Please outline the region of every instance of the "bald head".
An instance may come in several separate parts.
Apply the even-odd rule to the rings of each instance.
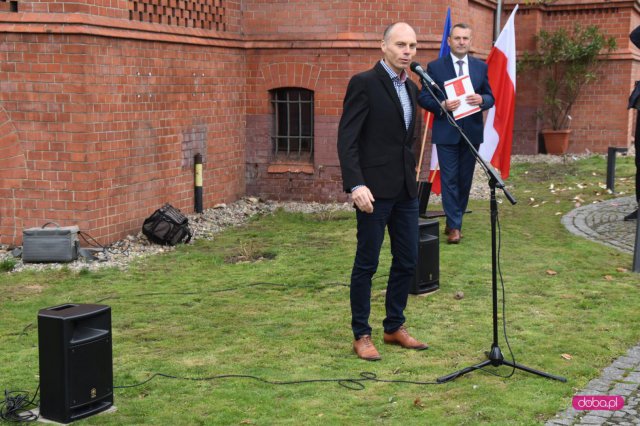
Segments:
[[[388,41],[391,33],[397,28],[395,27],[402,27],[407,28],[407,27],[413,31],[413,30],[410,25],[404,22],[395,22],[390,25],[384,30],[383,37],[383,41]]]
[[[384,54],[384,60],[387,65],[393,69],[399,76],[410,64],[417,51],[417,38],[415,32],[411,26],[403,22],[398,22],[388,26],[384,33],[381,48]]]

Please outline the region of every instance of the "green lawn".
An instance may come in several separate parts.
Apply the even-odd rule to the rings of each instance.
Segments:
[[[565,384],[520,371],[505,379],[479,370],[442,385],[428,384],[438,377],[481,361],[492,342],[489,201],[473,201],[466,219],[462,244],[453,247],[440,240],[440,291],[425,297],[411,296],[406,313],[410,332],[432,346],[419,353],[381,344],[385,281],[390,259],[386,245],[373,291],[372,314],[373,338],[384,359],[374,363],[360,360],[352,353],[348,282],[355,246],[354,214],[308,215],[281,212],[251,220],[250,224],[133,264],[126,272],[116,270],[1,273],[0,374],[2,389],[34,391],[38,385],[37,310],[65,303],[103,303],[112,307],[114,386],[139,384],[157,373],[185,379],[157,377],[139,386],[115,389],[116,412],[87,418],[76,424],[147,424],[151,425],[236,424],[323,424],[452,424],[540,424],[570,404],[571,396],[611,362],[640,340],[637,312],[640,298],[638,274],[630,272],[632,256],[570,234],[560,223],[561,216],[575,207],[577,195],[583,204],[615,197],[600,188],[605,181],[606,158],[594,157],[564,164],[515,164],[507,182],[519,204],[500,203],[501,263],[506,295],[507,334],[517,362],[568,378]],[[616,190],[631,196],[633,158],[618,159]],[[239,254],[265,254],[258,262],[231,263]],[[503,367],[487,370],[507,377],[512,369]],[[506,358],[510,356],[501,328],[500,344]],[[381,381],[363,379],[362,372],[372,375]],[[261,380],[245,377],[219,377],[227,375],[255,376]],[[355,379],[359,381],[338,383],[336,379]],[[462,299],[453,298],[458,291],[465,292]],[[321,380],[308,383],[272,383]]]

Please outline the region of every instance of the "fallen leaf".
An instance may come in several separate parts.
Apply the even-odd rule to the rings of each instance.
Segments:
[[[563,354],[560,356],[566,360],[571,360],[572,358],[573,357],[569,354],[565,354],[567,353]]]
[[[613,276],[609,275],[605,275],[604,278],[607,281],[612,281],[614,280]]]
[[[254,424],[252,420],[246,419],[244,420],[243,420],[239,423],[242,424]]]
[[[464,292],[462,291],[457,291],[454,295],[454,299],[459,300],[463,299],[464,297]]]
[[[557,275],[557,272],[553,270],[549,269],[546,271],[547,275],[553,276]]]
[[[419,397],[414,400],[414,406],[422,408],[424,408],[424,405]]]
[[[617,270],[616,271],[621,273],[625,273],[629,271],[628,270],[627,268],[619,267],[615,269]]]

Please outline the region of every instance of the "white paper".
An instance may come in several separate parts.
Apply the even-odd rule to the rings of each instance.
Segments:
[[[444,82],[445,91],[448,99],[451,100],[460,100],[460,105],[456,110],[452,111],[453,117],[457,120],[475,113],[481,111],[480,106],[471,106],[466,101],[466,97],[475,93],[469,75],[464,75]]]

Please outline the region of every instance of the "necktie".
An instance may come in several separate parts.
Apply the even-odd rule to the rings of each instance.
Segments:
[[[463,60],[459,60],[456,62],[458,65],[458,76],[462,76],[463,74],[463,66],[464,62]]]

